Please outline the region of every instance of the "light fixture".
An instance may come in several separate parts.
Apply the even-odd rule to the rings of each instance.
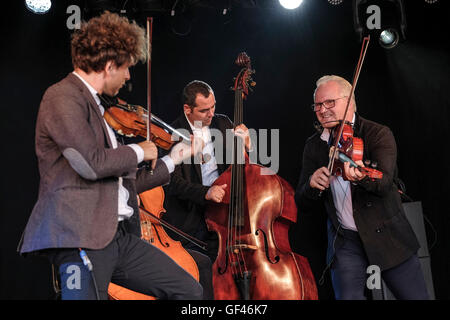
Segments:
[[[25,4],[27,9],[28,9],[32,12],[38,14],[44,14],[48,12],[50,10],[51,6],[51,0],[25,0]]]
[[[399,35],[396,29],[390,28],[385,30],[384,30],[380,33],[379,40],[380,45],[384,48],[389,49],[395,47],[398,43],[399,39]]]
[[[406,37],[406,27],[407,29],[406,17],[403,0],[353,0],[352,4],[353,8],[354,28],[361,42],[364,36],[371,35],[378,39],[379,45],[386,49],[391,49],[397,46],[401,41],[405,41]]]
[[[304,0],[279,0],[280,4],[286,9],[291,9],[289,10],[295,9],[300,6],[303,1]]]

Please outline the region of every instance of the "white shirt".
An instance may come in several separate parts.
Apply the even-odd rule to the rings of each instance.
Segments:
[[[129,218],[133,215],[134,211],[127,203],[129,198],[129,193],[127,189],[123,186],[123,181],[122,177],[118,177],[118,220],[121,221]],[[89,90],[98,105],[102,115],[104,114],[104,108],[101,104],[100,98],[97,95],[98,92],[86,81],[78,74],[75,72],[73,72],[86,86]],[[139,145],[135,144],[128,144],[127,146],[132,148],[135,152],[138,160],[137,163],[141,163],[144,159],[144,151]],[[113,130],[108,124],[105,119],[103,119],[107,128],[110,140],[112,144],[113,148],[118,148],[118,143],[115,134]],[[165,162],[169,170],[169,173],[173,172],[174,168],[173,162],[171,158],[167,156],[161,159]]]
[[[351,186],[349,181],[345,181],[341,176],[330,176],[330,183],[333,199],[335,206],[338,219],[343,228],[352,230],[357,232],[357,228],[354,221],[352,203]],[[330,134],[330,130],[325,128],[322,133],[320,138],[328,143],[329,138]],[[353,117],[353,123],[355,120],[355,114]]]
[[[190,126],[192,130],[194,137],[199,137],[203,139],[204,145],[202,152],[205,163],[201,163],[202,183],[205,186],[211,186],[214,182],[219,176],[218,168],[214,150],[214,145],[211,138],[211,132],[208,126],[198,127],[194,127],[189,120],[185,114],[186,119]]]

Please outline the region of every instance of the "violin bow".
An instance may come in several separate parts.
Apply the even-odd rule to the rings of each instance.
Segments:
[[[207,243],[204,242],[190,235],[171,225],[162,219],[153,214],[149,211],[141,204],[139,208],[144,212],[144,214],[160,223],[162,226],[174,232],[188,241],[202,249],[206,251],[208,246]]]
[[[365,57],[370,40],[370,35],[363,38],[362,46],[358,62],[356,67],[355,72],[352,83],[351,91],[347,101],[346,108],[344,113],[343,118],[339,127],[339,131],[334,142],[332,153],[329,159],[328,170],[332,172],[334,164],[334,160],[338,151],[338,145],[343,132],[346,117],[352,97],[354,93],[359,77]]]
[[[147,141],[151,141],[150,118],[151,120],[151,62],[152,40],[153,18],[151,17],[147,17],[147,21],[146,25],[147,29],[147,112],[148,116],[147,121]],[[157,159],[151,160],[150,173],[152,174],[155,167]]]

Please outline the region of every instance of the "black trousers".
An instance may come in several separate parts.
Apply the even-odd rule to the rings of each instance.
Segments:
[[[93,268],[91,273],[83,263],[78,248],[60,249],[51,250],[48,254],[50,261],[58,270],[60,279],[62,299],[79,299],[83,300],[108,299],[107,289],[110,282],[141,293],[154,296],[160,299],[180,299],[197,300],[203,298],[203,288],[194,278],[163,252],[157,248],[147,243],[136,236],[127,232],[120,222],[117,232],[110,244],[100,250],[85,250]]]
[[[218,237],[216,233],[208,231],[205,220],[202,220],[199,224],[194,234],[192,234],[193,237],[206,243],[207,245],[207,250],[202,249],[195,245],[190,242],[186,242],[183,246],[188,250],[193,250],[201,253],[208,256],[212,264],[216,260],[218,252]]]
[[[199,281],[203,288],[203,300],[214,300],[214,294],[212,280],[212,262],[208,256],[195,250],[187,249],[185,250],[192,256],[196,263],[199,271]]]

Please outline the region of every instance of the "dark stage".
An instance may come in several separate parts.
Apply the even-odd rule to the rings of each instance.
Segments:
[[[168,10],[149,13],[154,17],[152,48],[152,112],[170,124],[181,112],[181,90],[190,80],[198,79],[209,83],[214,90],[217,102],[216,112],[233,117],[234,95],[230,88],[239,69],[233,64],[239,52],[245,51],[251,58],[256,86],[244,104],[244,121],[249,129],[279,129],[279,174],[295,188],[298,182],[305,140],[314,133],[314,115],[310,108],[316,79],[326,74],[338,74],[351,81],[361,46],[353,24],[352,1],[345,0],[339,5],[332,5],[325,0],[305,0],[299,9],[288,11],[279,6],[278,0],[267,6],[268,1],[229,1],[233,4],[247,2],[248,7],[234,6],[224,16],[221,9],[186,5],[181,0],[173,18]],[[422,204],[429,250],[435,299],[450,299],[450,263],[449,172],[450,104],[450,57],[448,27],[450,15],[448,1],[441,0],[431,5],[422,0],[408,0],[404,3],[407,23],[406,39],[390,50],[382,48],[374,37],[371,41],[355,93],[359,115],[390,127],[397,141],[399,174],[406,187],[407,195]],[[37,15],[27,10],[23,1],[9,1],[5,6],[2,21],[1,80],[2,104],[1,129],[4,134],[2,152],[2,187],[0,225],[0,300],[54,299],[49,262],[39,258],[22,258],[15,250],[38,195],[39,175],[34,147],[35,125],[40,101],[45,90],[72,71],[70,52],[70,31],[65,24],[70,16],[66,11],[68,5],[75,4],[82,8],[82,19],[93,13],[84,11],[85,1],[57,0],[46,15]],[[325,265],[326,232],[325,216],[311,215],[298,209],[298,223],[291,227],[289,235],[293,250],[308,257],[317,281]],[[130,103],[146,105],[147,94],[146,65],[139,64],[131,69],[132,92],[123,88],[120,96]],[[328,273],[323,285],[318,286],[320,300],[334,300]],[[128,16],[144,26],[147,14],[130,10]]]

